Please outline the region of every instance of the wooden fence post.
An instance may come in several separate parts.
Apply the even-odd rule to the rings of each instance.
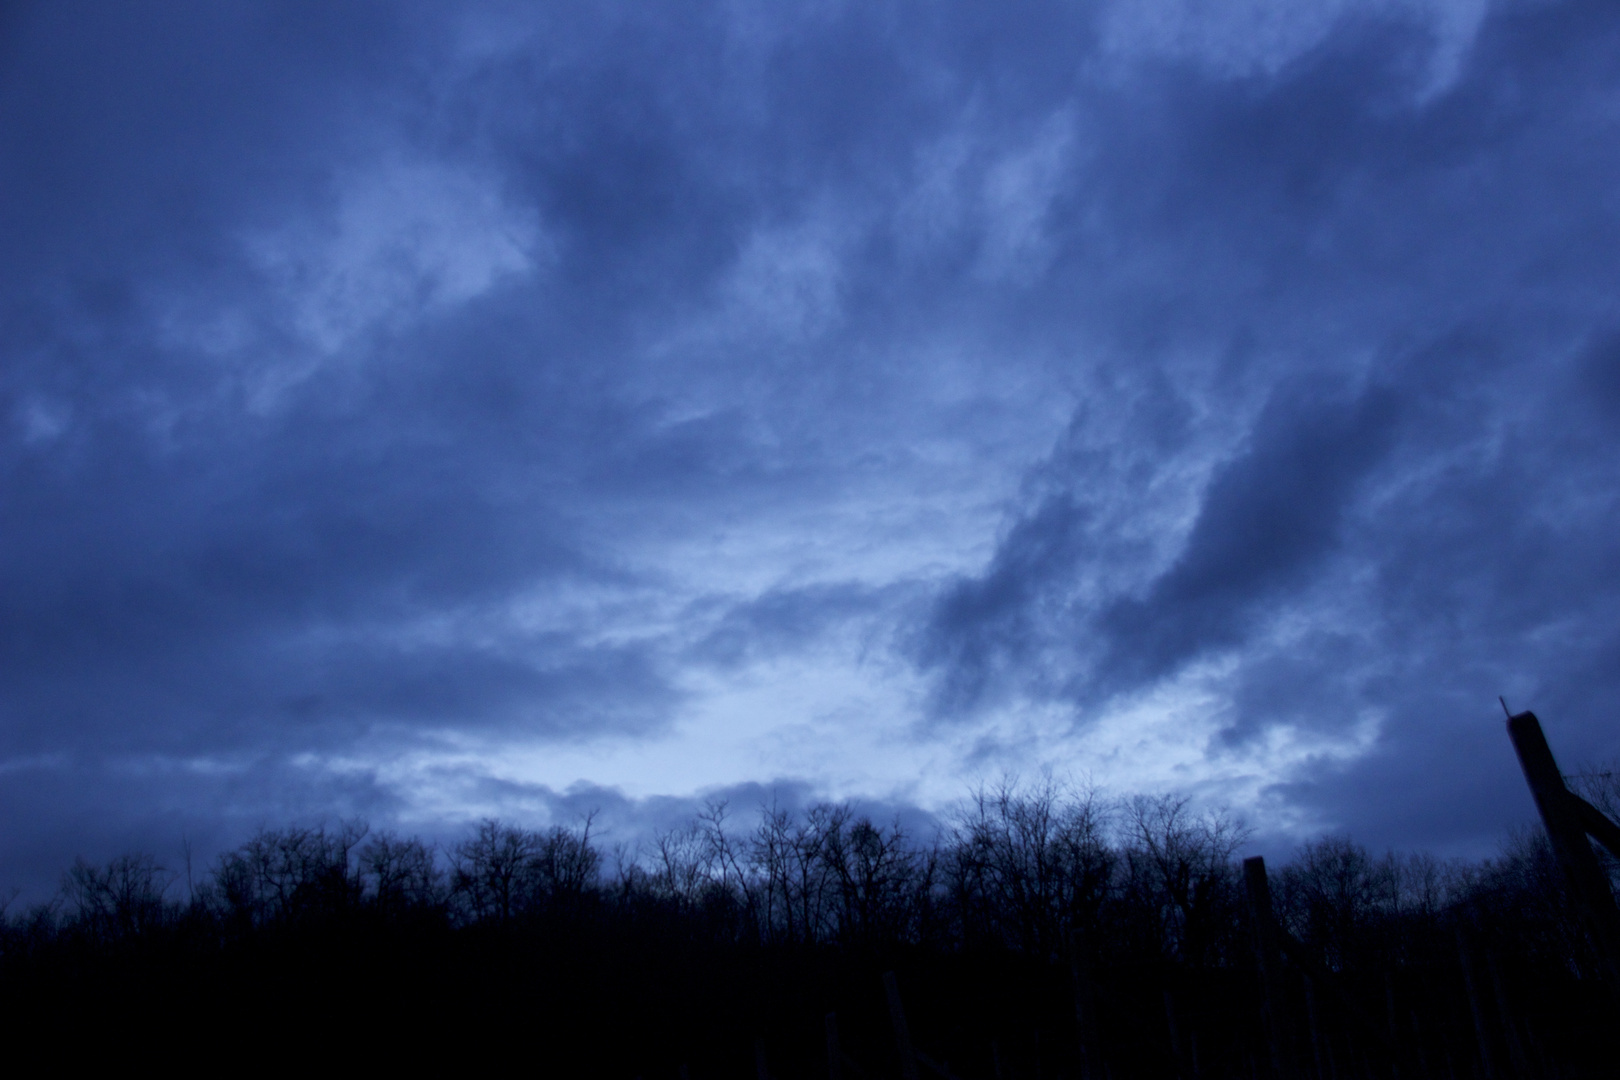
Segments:
[[[1388,1026],[1390,1034],[1391,1066],[1391,1080],[1401,1080],[1401,1034],[1398,1018],[1393,977],[1392,973],[1386,970],[1385,975],[1385,994]]]
[[[1191,1028],[1184,1033],[1175,1004],[1173,992],[1166,987],[1162,992],[1171,1042],[1171,1048],[1176,1062],[1178,1073],[1184,1080],[1199,1080],[1200,1073],[1195,1032]]]
[[[1273,1073],[1282,1080],[1296,1080],[1281,959],[1268,879],[1263,857],[1255,856],[1244,860],[1243,868],[1255,953],[1262,983],[1262,1016],[1269,1046]]]
[[[1069,961],[1077,1029],[1076,1033],[1082,1080],[1096,1080],[1104,1075],[1101,1060],[1099,1027],[1097,1023],[1096,995],[1089,964],[1071,928],[1064,928],[1063,939]]]
[[[1515,1012],[1511,1005],[1496,957],[1487,947],[1484,955],[1495,993],[1495,998],[1509,1052],[1509,1056],[1517,1075],[1522,1077],[1531,1075],[1529,1060],[1519,1033],[1520,1024],[1515,1020]]]
[[[882,976],[897,1045],[900,1060],[902,1080],[919,1080],[917,1061],[912,1044],[895,973],[887,970]]]
[[[1509,717],[1508,730],[1555,855],[1571,891],[1575,905],[1594,942],[1612,991],[1620,991],[1620,917],[1610,885],[1587,839],[1587,814],[1582,810],[1589,805],[1568,791],[1536,716],[1528,711]],[[1591,822],[1607,845],[1608,837],[1597,822]],[[1599,812],[1596,817],[1611,826]]]
[[[1459,922],[1455,927],[1456,940],[1482,1068],[1485,1080],[1496,1080],[1501,1074],[1491,1042],[1489,1019],[1486,1015],[1479,974],[1463,925]]]
[[[1314,985],[1311,978],[1308,974],[1304,976],[1304,984],[1308,1021],[1317,1080],[1336,1080],[1336,1075],[1331,1056],[1331,1046],[1328,1042],[1320,1019]]]
[[[825,1032],[828,1063],[828,1074],[829,1080],[841,1080],[842,1074],[842,1052],[840,1047],[837,1027],[836,1012],[830,1012],[825,1015]]]

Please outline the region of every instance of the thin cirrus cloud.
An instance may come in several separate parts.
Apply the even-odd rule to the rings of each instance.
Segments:
[[[849,796],[938,811],[977,776],[1047,767],[1123,790],[1173,786],[1238,805],[1277,836],[1341,827],[1380,843],[1478,846],[1526,809],[1488,708],[1497,693],[1545,712],[1569,761],[1613,755],[1615,417],[1614,14],[1594,3],[1233,3],[982,6],[702,5],[682,9],[180,6],[134,11],[42,4],[9,14],[0,51],[0,319],[5,328],[0,389],[0,740],[11,864],[44,872],[64,857],[288,816],[354,812],[437,830],[482,813],[565,817],[596,797],[631,835],[709,793]]]

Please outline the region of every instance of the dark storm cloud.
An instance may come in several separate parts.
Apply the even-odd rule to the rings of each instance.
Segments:
[[[51,5],[23,11],[12,20],[0,89],[5,365],[0,377],[4,501],[0,505],[0,751],[10,762],[7,865],[32,880],[45,862],[135,841],[162,848],[201,818],[229,832],[289,814],[394,813],[398,800],[352,772],[333,777],[286,764],[291,752],[338,753],[377,733],[523,731],[568,737],[657,727],[678,698],[656,649],[639,642],[594,643],[552,626],[514,627],[505,609],[513,592],[549,582],[624,584],[627,575],[564,519],[555,492],[586,479],[634,486],[652,457],[679,480],[726,453],[724,430],[684,441],[653,429],[661,418],[593,393],[591,373],[572,369],[604,344],[524,296],[485,306],[454,325],[366,328],[341,357],[310,360],[284,290],[244,242],[289,214],[338,214],[339,178],[356,160],[404,141],[392,109],[412,107],[412,65],[431,50],[412,21],[377,9],[160,8],[111,12]],[[227,356],[168,324],[223,311],[237,324]],[[261,409],[250,398],[279,365],[292,371],[292,391]]]
[[[1102,614],[1099,625],[1110,646],[1100,662],[1104,678],[1128,686],[1161,676],[1204,652],[1240,643],[1255,609],[1309,580],[1318,563],[1338,548],[1341,518],[1358,482],[1389,453],[1397,415],[1397,401],[1388,391],[1372,390],[1347,402],[1314,400],[1314,394],[1284,390],[1270,400],[1254,426],[1250,446],[1236,459],[1219,470],[1207,486],[1198,516],[1177,561],[1154,581],[1146,597],[1121,599]]]
[[[577,740],[668,732],[696,673],[726,673],[853,639],[866,652],[910,641],[909,656],[935,681],[937,718],[1028,700],[1106,708],[1207,663],[1226,664],[1224,736],[1206,750],[1215,759],[1282,725],[1335,734],[1382,717],[1382,733],[1362,765],[1321,766],[1278,796],[1354,827],[1402,831],[1356,801],[1357,790],[1410,791],[1413,763],[1440,761],[1464,720],[1502,691],[1518,704],[1590,718],[1567,739],[1571,755],[1614,751],[1593,720],[1617,704],[1612,447],[1620,427],[1612,111],[1619,20],[1603,4],[1497,5],[1443,70],[1441,24],[1412,6],[1348,14],[1311,42],[1257,63],[1110,41],[1132,6],[485,8],[39,5],[14,9],[0,45],[0,751],[63,821],[84,784],[125,760],[260,762],[240,784],[178,782],[175,804],[252,815],[300,755],[429,745],[435,738]],[[993,458],[1003,473],[1025,470],[998,544],[978,574],[947,575],[937,551],[808,574],[812,558],[759,569],[784,534],[809,542],[833,533],[825,511],[843,498],[873,531],[960,550],[982,538],[948,535],[952,513],[986,499],[980,486],[920,517],[878,524],[898,497],[916,498]],[[1436,837],[1492,828],[1488,806],[1461,794],[1484,755],[1434,767],[1411,807],[1463,799]],[[393,788],[371,776],[353,786],[384,817],[399,810]],[[1031,408],[1076,406],[1055,446]],[[146,805],[153,788],[118,783],[105,796]],[[291,803],[337,798],[287,780]]]
[[[1606,113],[1619,22],[1597,4],[1492,9],[1454,86],[1419,94],[1421,43],[1401,24],[1353,25],[1273,75],[1207,85],[1182,73],[1151,85],[1152,146],[1166,156],[1115,176],[1117,205],[1137,217],[1141,250],[1166,252],[1156,320],[1116,322],[1142,365],[1178,366],[1204,408],[1253,416],[1235,440],[1176,415],[1141,438],[1169,439],[1165,461],[1215,459],[1173,551],[1158,559],[1116,555],[1121,575],[1100,585],[1095,563],[1111,558],[1096,530],[1097,485],[1135,488],[1151,505],[1153,476],[1060,448],[1010,525],[985,575],[957,584],[936,606],[921,655],[943,671],[953,714],[1015,686],[1097,707],[1209,658],[1233,663],[1225,738],[1210,754],[1282,725],[1346,734],[1374,714],[1382,730],[1369,755],[1352,765],[1327,760],[1279,795],[1382,841],[1457,841],[1498,818],[1501,801],[1528,812],[1491,707],[1498,692],[1561,720],[1558,738],[1569,761],[1614,754],[1614,646],[1616,476],[1610,391],[1613,291],[1620,278],[1609,184],[1620,148]],[[1363,390],[1320,392],[1355,380]]]
[[[259,268],[243,260],[239,234],[329,188],[353,137],[388,141],[388,109],[410,101],[409,63],[427,48],[418,25],[363,6],[292,23],[292,11],[246,8],[128,12],[129,24],[63,5],[19,15],[6,99],[8,330],[4,604],[8,748],[17,753],[55,745],[222,747],[343,738],[342,728],[374,723],[529,724],[539,731],[647,725],[670,697],[656,659],[638,646],[592,646],[551,633],[509,633],[496,645],[445,644],[413,625],[426,618],[467,618],[536,577],[612,580],[622,575],[582,549],[536,489],[575,473],[640,482],[643,456],[670,461],[670,443],[623,407],[587,394],[587,382],[520,354],[581,350],[576,330],[534,332],[545,311],[504,318],[498,309],[415,340],[378,338],[381,372],[317,371],[295,399],[263,416],[243,408],[244,381],[301,346],[273,324],[286,321]],[[202,304],[244,305],[262,356],[221,361],[158,343],[163,301],[177,291]],[[703,455],[724,452],[712,439],[680,448],[678,473],[703,470]],[[606,463],[567,460],[580,443],[604,443]]]

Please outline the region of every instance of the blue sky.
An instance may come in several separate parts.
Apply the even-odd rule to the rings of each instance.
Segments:
[[[1620,457],[1620,10],[1599,2],[1129,2],[1083,4],[20,4],[0,16],[0,863],[18,880],[124,847],[226,842],[256,824],[352,814],[433,833],[488,813],[539,823],[598,807],[625,839],[714,795],[840,798],[939,813],[978,779],[1049,771],[1118,792],[1176,790],[1241,811],[1272,844],[1332,829],[1378,844],[1478,852],[1530,814],[1495,700],[1539,711],[1567,768],[1620,755]]]

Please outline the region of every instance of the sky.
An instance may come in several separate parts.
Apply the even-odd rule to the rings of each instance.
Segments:
[[[256,826],[347,817],[434,835],[488,815],[541,826],[594,811],[625,843],[711,799],[852,799],[922,821],[1000,777],[1049,775],[1117,794],[1174,791],[1242,815],[1273,846],[1340,831],[1371,845],[1481,853],[1532,814],[1496,700],[1538,711],[1566,771],[1620,756],[1620,9],[1606,0],[1125,0],[1091,3],[734,2],[673,4],[43,3],[0,7],[0,879],[50,879],[75,856],[229,843]]]

